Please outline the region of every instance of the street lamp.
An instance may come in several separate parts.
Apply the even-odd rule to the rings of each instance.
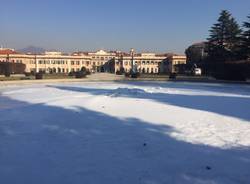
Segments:
[[[131,61],[131,70],[130,74],[132,78],[137,78],[138,76],[137,67],[134,63],[134,50],[132,47],[130,54],[131,52],[131,58],[132,56]]]
[[[131,54],[131,74],[133,74],[137,72],[136,65],[135,67],[134,60],[134,50],[132,47],[130,52]]]

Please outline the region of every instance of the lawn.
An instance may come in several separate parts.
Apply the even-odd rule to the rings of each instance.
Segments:
[[[6,184],[23,183],[79,184],[86,183],[97,184],[102,183],[106,184],[117,183],[128,184],[132,183],[159,184],[173,183],[180,184],[223,184],[250,183],[250,86],[237,84],[189,83],[181,82],[84,82],[75,84],[65,83],[22,85],[0,87],[0,183]]]

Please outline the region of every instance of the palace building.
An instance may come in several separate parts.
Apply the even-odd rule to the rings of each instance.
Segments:
[[[57,73],[66,73],[78,71],[83,67],[92,72],[106,72],[115,73],[119,71],[129,72],[134,64],[140,73],[168,73],[176,71],[176,66],[182,64],[186,64],[186,56],[181,55],[169,54],[143,53],[126,53],[118,51],[108,51],[100,50],[96,52],[75,52],[71,54],[65,54],[61,52],[46,52],[42,54],[38,54],[20,53],[12,49],[0,48],[0,62],[7,62],[22,63],[26,65],[25,72],[34,72]]]

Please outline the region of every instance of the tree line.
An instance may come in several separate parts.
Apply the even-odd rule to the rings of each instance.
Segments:
[[[239,25],[235,19],[228,11],[224,10],[220,13],[220,15],[217,21],[211,28],[210,32],[210,36],[208,39],[208,54],[209,60],[212,60],[217,62],[234,61],[245,59],[247,59],[250,55],[250,16],[247,17],[248,21],[244,22],[242,28]]]
[[[219,79],[240,80],[245,80],[246,78],[250,78],[250,60],[249,62],[250,54],[250,14],[247,18],[245,22],[244,21],[241,27],[236,20],[228,10],[222,10],[217,21],[211,28],[209,31],[210,33],[209,38],[199,47],[205,47],[201,54],[201,49],[196,47],[190,47],[185,51],[189,61],[198,62],[199,67],[203,69],[204,73],[207,74],[212,75]]]

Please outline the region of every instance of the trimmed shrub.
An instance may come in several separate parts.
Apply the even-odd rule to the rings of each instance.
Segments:
[[[124,68],[120,68],[120,70],[118,71],[116,71],[116,75],[123,75],[125,72]]]
[[[36,72],[35,71],[31,71],[31,75],[34,76],[35,76]]]
[[[125,75],[125,77],[130,77],[130,74],[126,72]]]
[[[69,71],[68,76],[75,76],[75,72],[70,72]]]
[[[43,79],[43,73],[41,72],[35,74],[35,79],[39,80]]]
[[[86,76],[86,72],[82,71],[78,71],[80,72],[76,72],[75,77],[76,78],[85,78]]]
[[[87,70],[86,67],[82,67],[80,71],[85,72],[86,74]]]
[[[116,71],[116,75],[122,75],[124,74],[120,71]]]
[[[169,78],[170,79],[176,79],[177,75],[177,73],[173,72],[174,73],[170,73]]]
[[[88,69],[86,72],[86,75],[91,75],[91,73]]]
[[[140,73],[138,72],[134,73],[131,73],[131,78],[138,78],[140,75]]]

